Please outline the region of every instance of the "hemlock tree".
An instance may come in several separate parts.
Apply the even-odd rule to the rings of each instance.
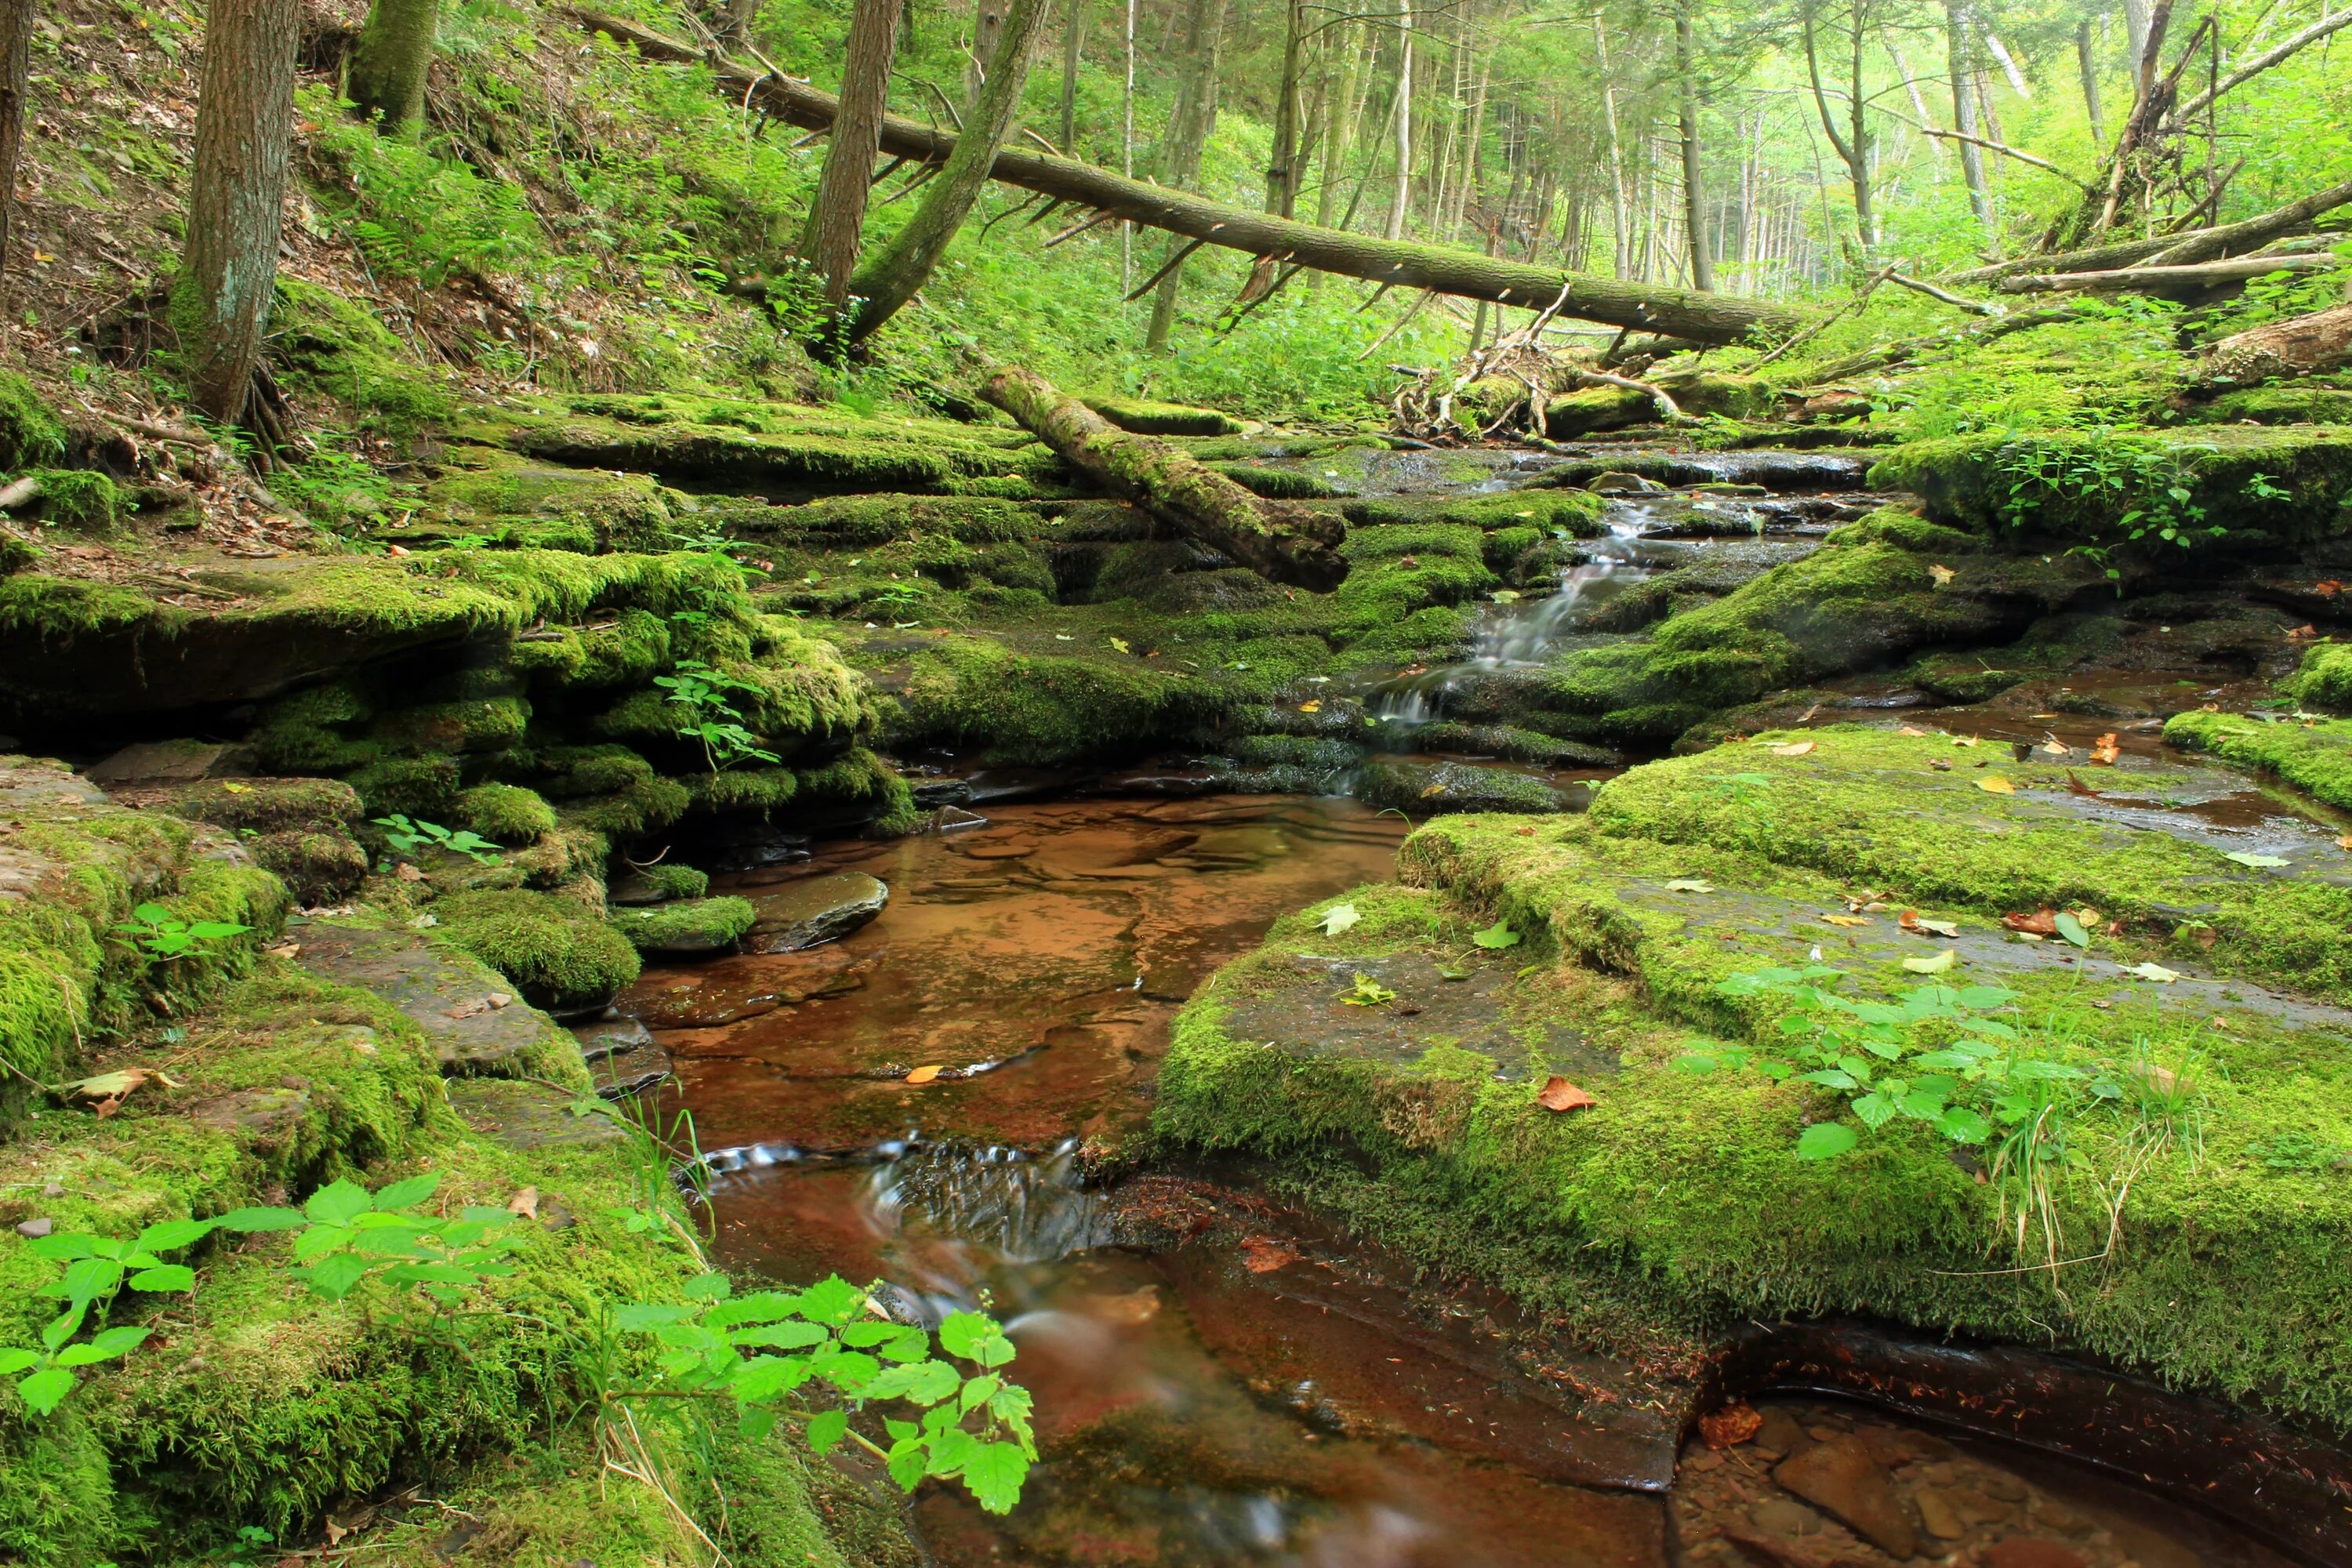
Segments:
[[[880,328],[919,290],[979,196],[1017,110],[1034,43],[1045,10],[1045,0],[1010,0],[981,90],[940,173],[929,183],[918,209],[885,248],[866,259],[853,277],[850,292],[861,300],[844,334],[848,344],[860,342]]]
[[[426,81],[435,49],[439,0],[373,0],[352,55],[346,91],[362,111],[378,115],[383,130],[394,131],[421,115]]]
[[[16,174],[21,153],[25,100],[28,86],[30,41],[35,14],[33,0],[0,0],[0,271],[5,271],[6,250],[11,233]]]
[[[901,0],[857,0],[847,39],[839,113],[834,123],[815,197],[799,250],[822,280],[826,299],[837,312],[846,305],[851,294],[884,116],[901,10]]]
[[[1220,58],[1227,0],[1192,0],[1186,17],[1182,68],[1159,160],[1162,183],[1175,189],[1189,189],[1197,181],[1206,143],[1213,132],[1218,107]],[[1185,254],[1192,243],[1171,235],[1147,334],[1147,347],[1154,353],[1165,348],[1174,321]]]
[[[235,424],[244,413],[273,296],[291,125],[299,17],[299,0],[212,0],[206,17],[184,261],[172,293],[171,312],[196,406],[222,424]]]

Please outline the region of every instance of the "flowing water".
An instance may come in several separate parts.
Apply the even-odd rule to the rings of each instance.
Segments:
[[[1077,1142],[1139,1123],[1176,1007],[1215,966],[1254,947],[1276,916],[1389,871],[1402,824],[1341,799],[1214,797],[991,805],[985,825],[888,843],[825,845],[793,879],[874,874],[892,889],[879,919],[814,952],[752,954],[651,972],[624,1004],[651,1023],[710,1159],[719,1258],[730,1267],[795,1282],[831,1273],[888,1280],[910,1315],[983,1304],[1006,1321],[1036,1404],[1045,1460],[1013,1516],[991,1520],[951,1488],[926,1488],[912,1516],[936,1563],[1100,1568],[1230,1564],[1487,1567],[1741,1563],[1724,1530],[1805,1552],[1821,1521],[1773,1486],[1768,1455],[1843,1433],[1860,1436],[1961,1535],[1925,1538],[1930,1560],[1963,1561],[1958,1547],[2029,1531],[2073,1555],[2014,1561],[2102,1568],[2270,1567],[2284,1561],[2166,1505],[2051,1461],[1972,1447],[1834,1404],[1769,1404],[1766,1438],[1726,1452],[1680,1447],[1679,1418],[1622,1396],[1621,1415],[1600,1426],[1584,1415],[1628,1370],[1549,1346],[1500,1300],[1433,1285],[1244,1189],[1164,1174],[1087,1192],[1072,1169]],[[919,1087],[903,1081],[919,1065],[944,1070]]]

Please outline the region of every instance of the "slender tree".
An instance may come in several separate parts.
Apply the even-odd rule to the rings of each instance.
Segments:
[[[887,111],[889,74],[896,49],[902,0],[856,0],[846,44],[840,112],[834,124],[817,189],[799,249],[822,280],[827,300],[838,312],[849,300],[884,116]]]
[[[1158,161],[1162,183],[1182,190],[1196,183],[1206,142],[1213,128],[1218,104],[1220,59],[1228,0],[1192,0],[1187,10],[1182,49],[1183,68]],[[1172,329],[1183,267],[1181,256],[1190,242],[1171,236],[1147,334],[1147,347],[1155,352],[1164,347]]]
[[[1691,287],[1701,291],[1714,291],[1711,247],[1706,224],[1692,0],[1677,0],[1675,14],[1675,67],[1677,80],[1679,125]]]
[[[387,132],[398,129],[421,116],[426,82],[435,50],[440,0],[373,0],[352,54],[345,90],[362,113],[376,116],[382,128]]]
[[[5,272],[8,242],[11,237],[16,176],[20,158],[29,74],[29,50],[35,16],[34,0],[0,0],[0,272]]]
[[[1399,39],[1399,67],[1394,100],[1395,163],[1392,198],[1384,237],[1392,240],[1403,237],[1407,220],[1412,166],[1413,21],[1410,0],[1397,0]]]
[[[2104,147],[2106,142],[2094,43],[2094,24],[2086,18],[2078,24],[2076,37],[2077,64],[2092,142],[2096,146]]]
[[[898,311],[923,285],[970,211],[989,174],[1017,111],[1034,44],[1045,11],[1045,0],[1010,0],[981,93],[940,174],[928,183],[918,208],[887,247],[866,259],[852,279],[851,292],[861,300],[844,336],[851,344],[866,339]]]
[[[298,0],[212,0],[206,21],[184,268],[173,286],[171,310],[194,398],[199,408],[224,424],[234,424],[244,414],[273,297],[290,134],[299,10]]]
[[[1059,103],[1060,118],[1060,139],[1057,144],[1064,155],[1076,157],[1076,112],[1078,81],[1088,0],[1069,0],[1065,21],[1063,67]]]
[[[1958,155],[1974,215],[1985,236],[1988,252],[1997,256],[2000,247],[1998,221],[1991,204],[1979,139],[1985,135],[1979,121],[1970,11],[1967,0],[1946,0],[1948,72],[1954,107],[1954,126],[1959,136]]]
[[[1612,201],[1614,276],[1622,279],[1633,276],[1633,223],[1617,108],[1616,92],[1603,20],[1597,12],[1594,18],[1594,33],[1601,82],[1601,93]]]
[[[978,0],[973,21],[973,36],[967,52],[965,110],[969,112],[978,102],[1007,18],[1007,0]]]
[[[1811,93],[1822,122],[1835,153],[1847,168],[1855,207],[1857,233],[1865,250],[1875,247],[1879,237],[1872,200],[1871,148],[1865,113],[1866,97],[1863,81],[1866,0],[1850,0],[1848,15],[1849,68],[1844,95],[1848,108],[1848,128],[1842,133],[1823,87],[1816,41],[1816,18],[1814,0],[1806,0],[1801,17]]]
[[[1295,216],[1303,160],[1300,128],[1306,0],[1286,0],[1286,28],[1270,156],[1266,174],[1265,211],[1285,218]]]

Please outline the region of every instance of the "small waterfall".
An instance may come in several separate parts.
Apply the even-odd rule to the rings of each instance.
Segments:
[[[917,1146],[875,1170],[867,1184],[866,1201],[877,1224],[886,1231],[926,1230],[984,1247],[1009,1263],[1045,1262],[1108,1243],[1108,1224],[1098,1198],[1079,1187],[1075,1166],[1076,1142],[1071,1141],[1041,1158],[1003,1147]]]

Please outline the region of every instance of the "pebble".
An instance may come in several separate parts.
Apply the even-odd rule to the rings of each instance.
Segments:
[[[1983,1568],[2087,1568],[2085,1559],[2072,1548],[2059,1543],[2032,1538],[2014,1537],[1998,1542],[1983,1553],[1980,1559]]]
[[[1810,1510],[1785,1499],[1773,1499],[1759,1504],[1751,1510],[1750,1517],[1758,1527],[1774,1533],[1789,1536],[1817,1534],[1823,1529],[1822,1520]]]
[[[37,1217],[17,1223],[14,1228],[18,1235],[27,1239],[37,1239],[48,1237],[54,1230],[54,1221],[47,1217]]]
[[[2032,1517],[2036,1522],[2048,1528],[2066,1533],[2080,1533],[2090,1527],[2090,1521],[2074,1510],[2053,1500],[2044,1499],[2037,1502],[2032,1510]]]
[[[62,1184],[53,1181],[45,1184],[41,1190],[41,1194],[44,1198],[52,1199],[63,1197],[67,1191]]]
[[[1720,1455],[1709,1449],[1702,1447],[1693,1450],[1684,1461],[1684,1468],[1701,1473],[1710,1472],[1720,1468],[1725,1462]]]
[[[1966,1534],[1969,1527],[1942,1492],[1932,1488],[1923,1488],[1912,1494],[1923,1524],[1930,1535],[1944,1541],[1957,1540]]]
[[[2028,1488],[2021,1479],[2004,1471],[1986,1470],[1978,1480],[1982,1489],[1992,1497],[2004,1501],[2016,1502],[2024,1500],[2028,1495]]]
[[[1918,1546],[1918,1530],[1911,1510],[1864,1442],[1851,1435],[1834,1434],[1832,1439],[1776,1467],[1772,1477],[1784,1488],[1840,1520],[1856,1532],[1897,1559],[1912,1556]]]

